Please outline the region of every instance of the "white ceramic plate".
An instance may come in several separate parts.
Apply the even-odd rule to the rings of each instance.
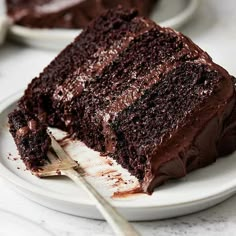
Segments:
[[[50,233],[37,224],[23,217],[19,216],[14,213],[13,213],[3,210],[0,209],[0,217],[1,221],[0,234],[2,236],[10,236],[14,235],[21,236],[32,236],[32,233],[28,233],[30,232],[34,232],[34,236],[50,236],[54,235]]]
[[[52,29],[32,29],[20,26],[14,25],[10,29],[10,35],[13,39],[26,44],[42,48],[56,49],[59,50],[63,48],[71,42],[82,30],[74,30]],[[188,21],[192,16],[196,10],[198,5],[198,0],[161,0],[153,11],[151,18],[159,24],[167,27],[178,28]]]
[[[72,157],[78,160],[87,174],[87,178],[109,201],[129,220],[145,220],[160,219],[178,216],[195,212],[212,206],[220,202],[233,195],[236,189],[236,155],[234,154],[224,158],[220,158],[217,162],[210,166],[196,171],[181,180],[173,181],[159,188],[150,196],[143,194],[124,195],[123,198],[112,198],[110,197],[117,189],[122,192],[125,188],[130,189],[135,188],[137,183],[134,177],[130,177],[129,174],[118,166],[113,167],[118,170],[112,172],[110,162],[104,157],[100,157],[99,154],[86,148],[82,143],[66,146],[66,142],[63,141],[66,149]],[[12,96],[0,104],[0,174],[4,179],[8,181],[9,185],[28,198],[42,205],[62,212],[95,219],[103,219],[94,205],[89,199],[86,194],[69,180],[62,177],[57,178],[39,179],[31,175],[29,171],[26,171],[24,166],[20,160],[14,160],[18,155],[13,140],[8,131],[7,118],[7,114],[14,109],[16,101],[20,98],[21,93]],[[131,183],[126,185],[122,182],[117,181],[119,177],[118,171],[122,172],[122,178]]]

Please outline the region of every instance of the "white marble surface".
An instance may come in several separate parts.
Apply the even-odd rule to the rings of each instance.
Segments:
[[[236,75],[235,54],[236,56],[236,29],[235,25],[236,19],[236,1],[232,0],[223,1],[219,0],[204,0],[201,4],[194,18],[184,27],[180,30],[189,36],[212,56],[215,61],[225,67],[231,74]],[[89,235],[114,235],[106,222],[90,220],[63,214],[46,208],[36,204],[24,198],[9,188],[7,184],[0,178],[0,186],[1,190],[0,199],[0,210],[7,210],[27,219],[41,228],[51,232],[52,235],[71,236],[80,235],[84,236]],[[144,235],[156,235],[160,236],[169,235],[176,235],[180,236],[185,235],[234,235],[236,228],[236,196],[221,204],[208,210],[195,214],[174,219],[159,221],[134,223],[136,228]],[[44,66],[50,62],[57,53],[54,51],[42,51],[10,43],[6,43],[4,46],[0,47],[0,100],[17,91],[26,86],[28,82],[42,70]],[[15,224],[21,224],[12,218],[12,226],[6,235],[20,235]],[[27,231],[29,235],[36,234],[37,227],[30,226],[23,223],[21,227],[29,227]],[[0,228],[4,229],[5,226],[0,219]]]

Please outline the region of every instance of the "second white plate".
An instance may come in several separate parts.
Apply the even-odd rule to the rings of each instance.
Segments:
[[[16,25],[12,25],[9,30],[11,38],[22,43],[37,47],[51,49],[61,50],[73,40],[82,30],[72,30],[58,29],[33,29],[20,26]],[[176,1],[168,0],[160,0],[153,11],[151,18],[156,22],[162,26],[175,28],[176,29],[178,28],[188,21],[193,15],[197,8],[198,4],[198,0],[174,0]]]

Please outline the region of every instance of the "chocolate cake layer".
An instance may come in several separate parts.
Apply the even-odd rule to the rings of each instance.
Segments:
[[[109,11],[106,15],[99,18],[79,36],[76,40],[57,56],[57,57],[44,71],[39,77],[34,79],[32,85],[31,83],[25,93],[25,97],[20,102],[20,107],[33,114],[37,113],[51,125],[55,125],[62,128],[69,123],[68,115],[64,113],[64,107],[68,102],[70,103],[73,96],[78,96],[87,86],[89,82],[93,82],[111,62],[126,48],[131,40],[137,35],[141,34],[150,28],[156,25],[151,21],[136,17],[137,11],[119,11],[114,12]],[[71,112],[66,110],[66,113]]]
[[[7,8],[8,15],[13,19],[15,23],[24,26],[38,28],[83,28],[87,26],[92,20],[107,10],[120,6],[127,9],[131,8],[135,8],[139,11],[140,15],[147,16],[151,11],[157,0],[146,0],[144,1],[136,0],[91,0],[25,0],[6,0]]]
[[[116,103],[119,97],[127,93],[129,97],[131,93],[133,95],[138,90],[132,91],[135,86],[137,86],[141,95],[148,87],[157,82],[161,73],[165,70],[167,65],[173,63],[173,58],[177,61],[185,58],[194,58],[198,55],[195,51],[186,53],[187,51],[180,37],[178,37],[174,31],[168,30],[163,30],[159,27],[155,27],[143,34],[135,38],[119,57],[118,60],[114,61],[101,75],[97,80],[100,83],[94,83],[89,86],[89,93],[83,93],[77,100],[77,104],[80,104],[79,107],[75,106],[77,110],[72,113],[78,113],[78,110],[83,110],[83,116],[80,122],[82,125],[79,131],[80,135],[79,137],[83,139],[87,145],[101,151],[107,152],[106,141],[104,142],[105,146],[99,146],[101,143],[100,139],[104,139],[106,135],[104,137],[104,118],[112,114],[103,110],[111,109],[114,103],[115,107],[120,106]],[[72,133],[76,133],[75,129]]]
[[[224,69],[214,63],[208,54],[203,51],[185,36],[171,29],[158,26],[150,20],[137,16],[136,12],[131,10],[123,11],[120,9],[107,12],[95,21],[63,51],[59,55],[41,74],[30,83],[24,95],[19,102],[19,107],[25,116],[36,117],[43,124],[63,129],[84,142],[90,147],[111,156],[138,178],[144,191],[150,193],[159,185],[170,179],[182,177],[191,171],[208,165],[215,161],[217,157],[228,154],[234,151],[236,147],[235,139],[236,133],[235,98],[234,80]],[[10,116],[10,124],[14,121],[15,113]]]

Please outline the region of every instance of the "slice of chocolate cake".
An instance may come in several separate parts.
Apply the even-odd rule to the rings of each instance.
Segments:
[[[88,25],[88,23],[103,12],[108,9],[114,8],[118,6],[122,6],[127,9],[132,8],[138,9],[141,15],[146,16],[150,13],[157,0],[99,0],[33,0],[6,0],[7,10],[9,17],[13,19],[14,22],[19,25],[36,28],[83,28]]]
[[[213,62],[209,55],[202,50],[189,39],[180,33],[168,28],[162,28],[146,18],[139,17],[135,11],[118,9],[109,11],[98,18],[91,24],[66,48],[48,65],[40,75],[31,82],[18,104],[22,112],[30,117],[35,117],[43,124],[59,128],[68,132],[72,136],[81,140],[90,147],[111,156],[132,174],[139,179],[144,192],[151,193],[155,187],[170,179],[179,178],[191,171],[213,163],[217,157],[233,152],[236,148],[235,139],[236,132],[235,105],[235,93],[233,77],[221,67]],[[22,155],[23,161],[37,167],[38,163],[34,162],[34,158],[41,160],[41,156],[30,157],[26,160]],[[10,125],[15,116],[14,112],[10,117]],[[20,151],[21,146],[15,141]]]

